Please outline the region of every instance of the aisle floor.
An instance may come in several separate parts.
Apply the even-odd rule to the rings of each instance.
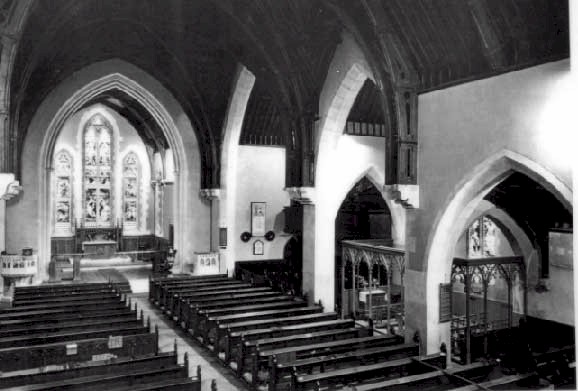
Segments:
[[[215,378],[218,391],[246,390],[247,388],[231,371],[224,367],[220,360],[215,357],[207,350],[198,344],[181,329],[163,315],[161,311],[150,303],[148,299],[148,293],[138,293],[131,295],[133,306],[136,301],[138,308],[138,312],[143,309],[145,319],[150,316],[153,327],[158,324],[159,330],[159,343],[161,352],[173,351],[175,339],[176,339],[179,358],[179,363],[183,363],[184,353],[187,352],[189,357],[189,372],[190,376],[196,376],[197,366],[201,364],[202,378],[202,390],[206,391],[210,390],[211,382]]]

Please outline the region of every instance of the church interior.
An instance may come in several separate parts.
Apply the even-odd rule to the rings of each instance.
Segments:
[[[0,390],[262,390],[418,390],[576,389],[573,209],[576,119],[574,80],[577,4],[565,0],[0,0]]]

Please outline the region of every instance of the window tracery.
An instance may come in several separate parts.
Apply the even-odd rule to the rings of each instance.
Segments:
[[[113,222],[112,213],[112,171],[113,159],[111,147],[112,143],[112,128],[109,122],[100,114],[96,114],[90,118],[85,127],[84,134],[84,209],[83,218],[85,226],[103,227],[107,227],[111,226]]]
[[[56,230],[63,230],[67,231],[70,229],[72,218],[72,181],[73,163],[72,156],[66,151],[61,151],[55,155],[55,224]]]
[[[138,223],[139,197],[138,198],[139,190],[138,192],[139,186],[140,170],[138,158],[135,153],[131,152],[126,157],[124,160],[123,169],[123,195],[124,199],[123,206],[123,218],[125,225],[132,225],[136,226]]]

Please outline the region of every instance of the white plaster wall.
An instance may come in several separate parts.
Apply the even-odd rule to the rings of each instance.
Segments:
[[[183,208],[175,213],[182,222],[181,231],[176,230],[177,244],[181,244],[175,270],[179,272],[181,260],[192,260],[196,251],[209,251],[209,208],[200,201],[199,194],[201,180],[199,146],[190,121],[178,102],[160,83],[145,72],[129,63],[116,59],[93,64],[80,70],[57,86],[43,102],[37,111],[31,123],[24,143],[22,165],[22,180],[23,192],[18,198],[11,201],[7,208],[7,217],[10,222],[7,228],[7,240],[11,252],[26,246],[37,248],[41,245],[42,237],[41,232],[42,214],[46,212],[40,210],[40,176],[44,175],[39,162],[41,147],[49,125],[59,111],[72,96],[92,82],[116,74],[136,83],[153,96],[161,105],[174,127],[185,155],[179,156],[177,179],[182,185],[175,197]],[[47,259],[41,259],[41,274],[45,272],[44,268],[47,264]]]
[[[427,324],[427,351],[436,351],[441,342],[449,342],[449,324],[438,324],[438,284],[449,281],[451,258],[460,233],[466,226],[468,210],[450,211],[456,219],[442,220],[449,206],[463,208],[470,199],[451,202],[460,189],[477,185],[467,182],[478,172],[480,164],[504,150],[510,151],[530,166],[540,170],[538,175],[571,190],[572,182],[571,176],[572,146],[568,141],[576,121],[570,106],[573,101],[569,87],[569,61],[560,61],[539,66],[420,95],[419,100],[419,165],[420,207],[415,220],[416,249],[410,252],[410,264],[413,269],[408,297],[411,318],[408,322],[424,332]],[[446,240],[433,241],[438,235]],[[445,222],[443,228],[436,225],[441,221]],[[451,234],[445,234],[444,230],[452,230]],[[430,275],[426,279],[425,269]]]
[[[228,238],[229,242],[234,241],[236,259],[227,259],[227,269],[232,270],[235,261],[275,259],[281,259],[283,255],[283,249],[290,236],[283,233],[284,223],[283,207],[288,206],[290,202],[288,193],[284,190],[285,182],[285,149],[280,147],[246,146],[242,145],[238,147],[237,166],[237,183],[235,215],[235,231],[237,235]],[[266,202],[266,231],[273,230],[276,236],[273,241],[268,241],[263,238],[253,238],[245,243],[239,238],[242,232],[251,232],[251,202]],[[264,242],[264,255],[253,255],[253,243],[258,239]]]

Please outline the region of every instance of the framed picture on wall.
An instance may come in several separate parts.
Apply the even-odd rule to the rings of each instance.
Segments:
[[[253,254],[256,255],[263,255],[264,253],[264,242],[260,240],[256,240],[253,245]]]
[[[265,236],[266,229],[265,231],[266,208],[266,202],[251,202],[251,233],[253,237]]]

